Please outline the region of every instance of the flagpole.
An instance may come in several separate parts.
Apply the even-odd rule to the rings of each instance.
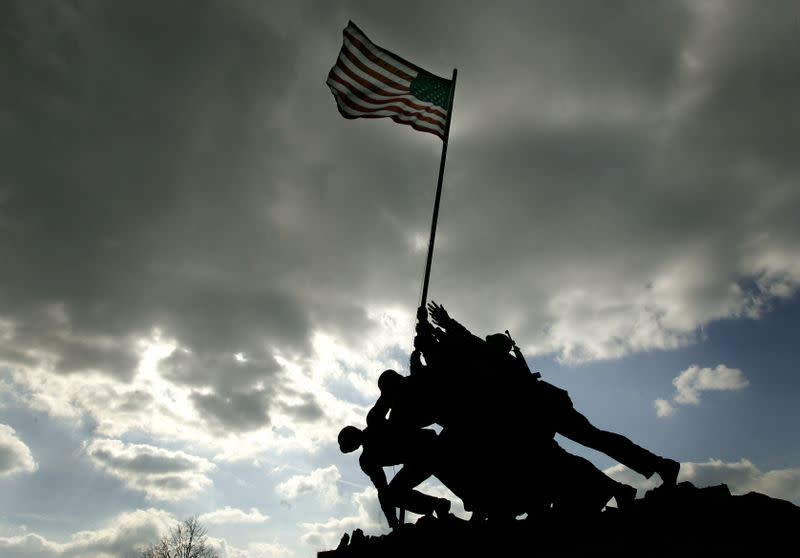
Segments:
[[[450,127],[456,83],[457,73],[457,69],[454,69],[452,75],[452,84],[449,102],[449,108],[446,119],[445,126],[445,131],[441,155],[436,193],[435,197],[427,257],[421,297],[420,306],[425,306],[427,301],[427,297],[433,254],[440,202],[448,144]]]

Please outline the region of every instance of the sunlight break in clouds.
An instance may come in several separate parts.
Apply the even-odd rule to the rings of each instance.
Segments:
[[[77,422],[88,416],[96,422],[98,435],[118,439],[132,432],[144,432],[155,442],[191,443],[193,447],[214,453],[214,458],[224,461],[239,461],[274,451],[300,450],[315,453],[323,443],[335,440],[340,425],[361,421],[367,409],[332,394],[329,388],[331,382],[345,382],[359,398],[374,399],[377,394],[375,379],[382,370],[392,367],[402,370],[405,365],[392,356],[413,329],[412,315],[399,309],[371,306],[364,309],[369,327],[358,336],[358,346],[321,331],[313,334],[310,354],[284,357],[279,350],[260,359],[239,353],[232,353],[224,358],[202,358],[183,347],[164,330],[157,328],[136,343],[138,362],[131,380],[126,382],[99,371],[90,374],[67,376],[49,364],[15,366],[11,372],[12,386],[23,404],[54,417]],[[261,388],[264,394],[261,423],[256,421],[243,430],[210,431],[209,412],[197,408],[197,401],[220,400],[238,418],[235,393],[219,394],[215,386],[192,384],[204,373],[211,378],[222,376],[235,381],[236,376],[257,373],[268,366],[274,366],[278,381],[251,385],[241,394],[249,403]],[[231,368],[211,375],[205,370],[230,361]],[[175,363],[185,365],[184,376],[175,375]]]
[[[702,391],[734,391],[741,390],[749,386],[749,382],[740,369],[729,368],[723,363],[714,368],[701,368],[697,365],[692,365],[674,378],[672,383],[677,388],[671,402],[664,399],[656,399],[654,403],[657,415],[663,417],[672,415],[676,410],[675,405],[699,405]]]
[[[270,452],[297,449],[313,452],[319,448],[321,441],[334,439],[340,423],[353,422],[363,418],[364,411],[331,395],[324,386],[310,380],[314,374],[313,367],[329,356],[323,351],[311,359],[280,360],[286,367],[283,385],[276,389],[265,422],[248,431],[211,432],[208,427],[208,416],[198,411],[191,399],[213,394],[209,386],[194,387],[170,377],[163,369],[165,359],[184,355],[184,349],[177,347],[177,341],[164,341],[161,331],[155,329],[149,338],[137,342],[139,361],[133,377],[127,382],[101,372],[67,376],[46,363],[41,365],[15,365],[10,371],[9,384],[19,403],[55,418],[77,423],[87,417],[97,423],[97,434],[109,438],[120,438],[132,432],[145,433],[156,444],[166,441],[173,443],[191,443],[192,447],[215,453],[215,459],[234,462]],[[232,353],[229,358],[235,372],[248,366],[257,368],[260,364],[248,357],[243,362]],[[284,436],[275,434],[280,429],[288,433]],[[196,360],[189,360],[190,365],[198,364]]]

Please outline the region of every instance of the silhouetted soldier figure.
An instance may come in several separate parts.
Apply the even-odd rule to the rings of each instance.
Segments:
[[[524,397],[518,392],[512,398],[520,411],[529,407],[540,416],[536,422],[553,434],[558,433],[576,442],[605,454],[647,478],[657,472],[666,487],[676,483],[680,465],[676,461],[656,455],[634,443],[623,435],[598,429],[585,417],[575,409],[566,391],[529,375],[524,382],[526,386]],[[465,327],[450,317],[444,307],[431,302],[428,307],[432,321],[448,334],[452,333],[463,350],[472,351],[480,364],[499,371],[504,378],[519,378],[520,364],[509,365],[508,359],[524,361],[521,351],[515,349],[516,358],[507,353],[515,346],[509,335],[506,345],[502,345],[503,334],[488,335],[485,341],[469,332]],[[504,357],[493,362],[492,353],[501,355],[505,349]],[[524,401],[532,396],[537,405],[532,406]],[[520,386],[515,381],[511,386]]]
[[[454,445],[452,436],[449,436],[454,421],[447,419],[448,401],[452,402],[453,394],[441,389],[432,379],[434,372],[427,369],[419,360],[419,355],[416,350],[412,356],[411,375],[403,376],[393,370],[386,370],[379,376],[378,383],[380,396],[367,415],[367,424],[369,428],[386,426],[391,427],[393,433],[414,431],[433,424],[448,425],[437,439],[435,455],[430,453],[428,465],[434,466],[430,473],[435,475],[456,494],[463,499],[477,481],[474,475],[467,474],[473,467],[475,460],[475,437],[471,435],[468,443]]]
[[[489,481],[490,471],[482,462],[483,453],[479,437],[474,430],[453,428],[457,421],[449,420],[445,417],[448,407],[445,403],[452,398],[453,393],[439,392],[430,380],[433,371],[419,369],[424,368],[416,352],[412,356],[412,369],[414,373],[408,376],[403,376],[393,370],[386,370],[378,377],[380,396],[367,415],[368,430],[376,429],[382,436],[403,437],[433,423],[448,424],[433,447],[428,445],[421,449],[428,454],[419,476],[433,474],[465,502],[471,501],[484,492],[484,487]],[[452,432],[467,432],[469,436],[453,437]],[[497,459],[491,459],[492,463],[497,463]],[[417,442],[425,443],[420,437]],[[408,483],[401,477],[400,482]]]
[[[404,376],[389,368],[379,375],[378,384],[380,396],[368,413],[366,419],[368,427],[385,423],[389,426],[402,429],[414,429],[423,428],[438,422],[437,404],[438,394],[425,374],[415,374],[408,376]]]
[[[555,509],[570,511],[598,511],[614,496],[620,505],[635,498],[635,489],[614,481],[585,459],[568,453],[555,443],[554,432],[542,427],[543,402],[533,405],[537,412],[533,418],[526,408],[531,404],[522,385],[536,379],[508,333],[488,336],[485,342],[463,330],[460,339],[455,339],[427,323],[427,314],[423,307],[418,314],[420,321],[415,346],[424,349],[426,361],[433,361],[433,365],[422,365],[419,349],[411,355],[411,376],[403,376],[392,370],[385,370],[377,380],[381,394],[367,416],[368,432],[372,433],[362,458],[367,457],[367,468],[362,467],[378,487],[386,484],[382,468],[368,465],[374,455],[383,454],[377,461],[386,464],[402,462],[401,455],[386,459],[388,449],[409,457],[409,444],[429,455],[422,461],[413,458],[385,491],[379,492],[384,513],[393,517],[395,505],[428,514],[437,501],[419,493],[414,502],[406,498],[415,486],[433,474],[464,501],[466,509],[474,511],[473,517],[504,517],[510,519],[521,513],[547,509],[553,503]],[[420,428],[435,423],[445,426],[435,445],[419,435]],[[364,436],[362,431],[349,427],[339,436],[343,452],[348,443],[341,436]],[[466,342],[485,352],[478,360],[460,345]],[[511,479],[515,485],[509,490],[497,490],[497,478]],[[508,368],[507,382],[497,382],[497,366]],[[496,404],[501,394],[504,407]],[[382,444],[384,451],[375,452]]]
[[[438,518],[448,514],[450,507],[449,500],[424,494],[413,489],[432,475],[436,464],[437,446],[437,436],[435,431],[429,429],[397,427],[384,422],[374,421],[373,425],[361,430],[354,426],[347,426],[340,431],[338,438],[340,450],[344,453],[350,453],[363,446],[359,461],[361,468],[369,477],[377,489],[379,502],[391,529],[396,528],[399,524],[395,508],[400,507],[421,515],[430,515],[435,512]],[[393,465],[403,465],[389,484],[382,467]]]
[[[585,459],[568,453],[556,443],[551,432],[548,436],[533,436],[529,422],[498,410],[491,421],[482,416],[480,427],[456,421],[444,429],[438,440],[438,453],[432,473],[465,502],[465,508],[473,511],[473,518],[487,517],[513,519],[519,514],[547,510],[552,503],[557,511],[584,512],[599,511],[614,496],[620,506],[635,498],[635,489],[613,480]],[[381,395],[367,416],[367,426],[388,425],[403,432],[412,431],[440,420],[436,418],[435,400],[425,401],[431,395],[425,391],[427,371],[417,370],[416,375],[403,376],[392,370],[385,370],[378,379]],[[498,479],[510,480],[514,485],[506,490],[497,490]],[[505,344],[511,337],[504,335]],[[510,409],[521,408],[515,404]]]

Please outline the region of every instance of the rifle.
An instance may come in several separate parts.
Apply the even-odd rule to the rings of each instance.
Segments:
[[[541,372],[531,372],[531,371],[521,351],[511,336],[509,330],[505,330],[505,333],[508,337],[512,344],[512,349],[516,358],[520,360],[522,366],[524,366],[525,370],[536,378],[541,378]]]

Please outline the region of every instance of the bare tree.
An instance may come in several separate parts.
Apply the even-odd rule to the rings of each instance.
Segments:
[[[141,558],[219,558],[218,554],[208,545],[206,531],[195,516],[183,521],[176,526],[166,535],[161,538],[158,542],[153,544],[142,553]]]

